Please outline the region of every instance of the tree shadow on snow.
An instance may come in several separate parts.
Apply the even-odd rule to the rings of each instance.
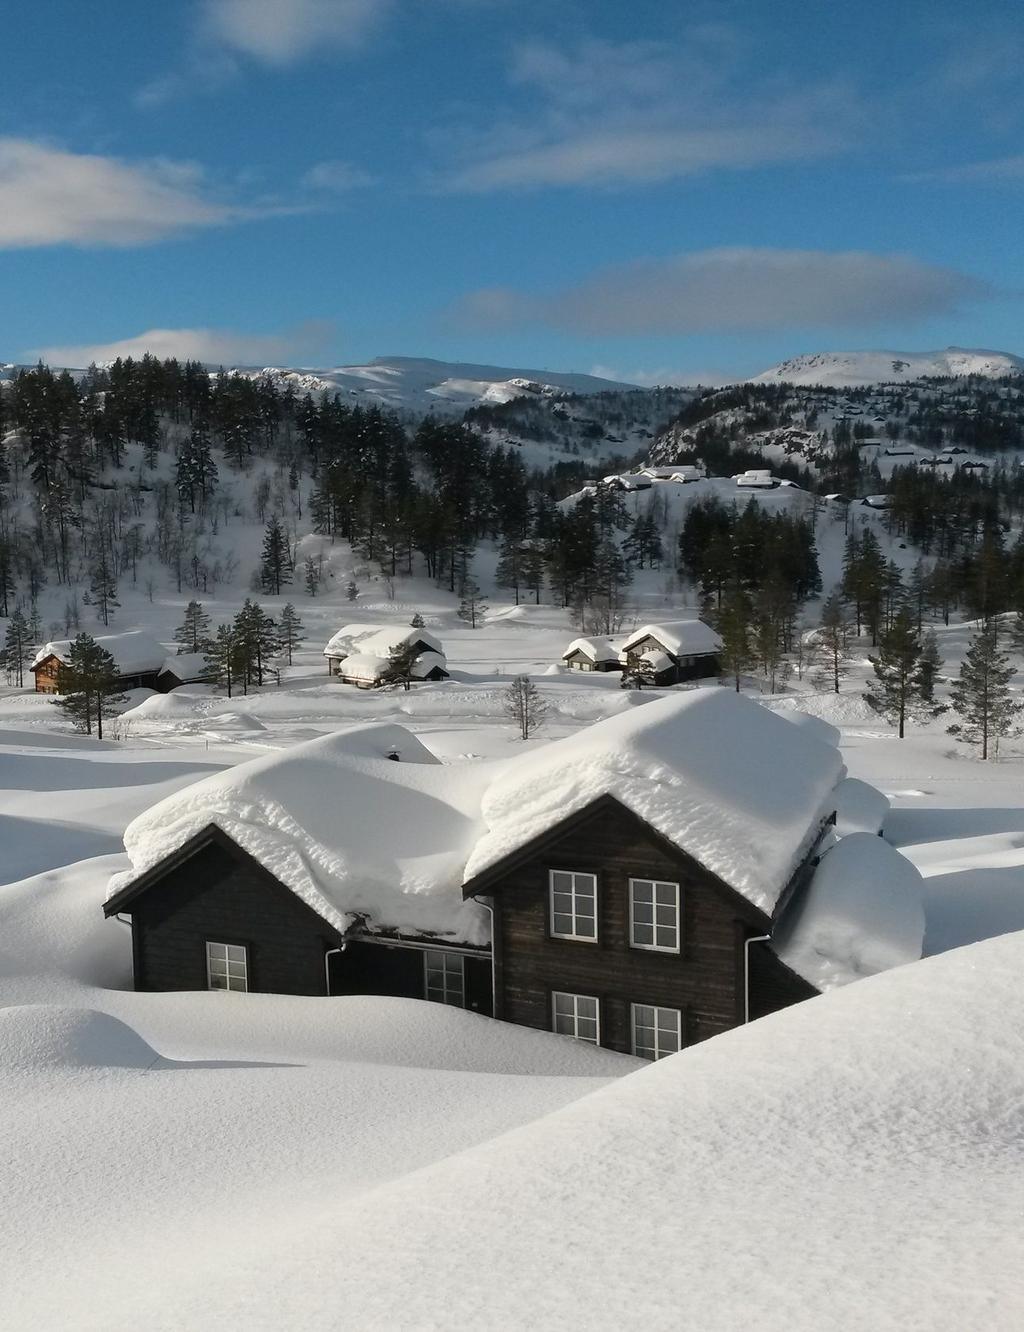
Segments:
[[[921,809],[892,809],[885,819],[885,839],[897,847],[975,837],[1018,832],[1024,835],[1024,807],[992,808],[968,808],[950,809],[933,808]]]

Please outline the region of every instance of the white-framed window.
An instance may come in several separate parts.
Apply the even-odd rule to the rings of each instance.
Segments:
[[[464,957],[460,954],[437,950],[426,950],[424,954],[425,980],[425,992],[428,1000],[459,1007],[465,1007]]]
[[[600,1010],[599,1001],[596,997],[562,992],[553,992],[552,999],[553,1029],[556,1033],[567,1035],[580,1040],[600,1045]]]
[[[681,1047],[682,1021],[681,1011],[677,1009],[632,1003],[631,1008],[633,1053],[639,1057],[656,1060],[679,1051]]]
[[[680,952],[680,885],[674,882],[631,878],[629,886],[630,898],[630,943],[633,948],[676,953]]]
[[[549,873],[550,891],[550,920],[552,937],[590,941],[597,941],[597,879],[595,874],[551,869]]]
[[[228,944],[214,941],[206,941],[206,952],[208,988],[212,990],[246,992],[248,988],[247,977],[247,950],[245,946]]]

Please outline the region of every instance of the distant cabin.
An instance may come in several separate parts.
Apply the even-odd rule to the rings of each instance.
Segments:
[[[780,481],[773,476],[769,469],[750,469],[733,477],[737,487],[748,489],[773,489],[778,487]]]
[[[632,658],[645,659],[654,675],[654,683],[661,686],[714,677],[720,674],[722,643],[718,634],[699,619],[680,619],[645,625],[638,629],[622,643],[619,659],[627,666]]]
[[[124,838],[132,868],[113,879],[104,914],[131,919],[135,987],[147,991],[217,990],[243,1002],[246,991],[307,995],[376,994],[431,1000],[655,1060],[861,974],[859,958],[873,949],[860,943],[901,915],[894,869],[913,879],[918,872],[874,834],[835,861],[835,814],[844,767],[834,744],[725,689],[703,689],[646,703],[512,759],[442,765],[414,734],[391,723],[354,726],[228,769],[163,800],[129,825]],[[924,916],[909,903],[882,967],[920,957]],[[886,909],[859,907],[860,864],[867,878],[885,886]],[[834,931],[835,906],[825,890],[841,895],[843,931]],[[841,870],[819,886],[820,865]]]
[[[172,685],[160,686],[159,677],[168,659],[167,650],[152,637],[141,631],[130,631],[119,634],[97,636],[94,641],[113,657],[117,675],[115,689],[119,691],[137,688],[149,688],[165,693]],[[74,639],[48,641],[40,650],[29,668],[34,674],[36,692],[54,694],[59,692],[59,669],[68,664]]]
[[[166,693],[183,685],[209,682],[209,659],[205,653],[184,653],[167,657],[157,677],[157,690]]]
[[[865,496],[861,501],[862,505],[876,510],[888,509],[891,505],[891,497],[886,494],[876,494]]]
[[[447,679],[449,674],[441,640],[425,629],[409,626],[370,623],[345,625],[334,634],[324,649],[329,674],[343,682],[365,690],[379,687],[387,670],[391,654],[402,648],[411,648],[415,659],[411,675],[413,679],[431,681]]]
[[[618,651],[605,638],[578,638],[572,641],[562,656],[562,660],[570,670],[589,672],[619,672],[622,668]]]

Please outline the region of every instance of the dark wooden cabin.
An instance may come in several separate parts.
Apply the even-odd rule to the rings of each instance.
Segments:
[[[131,915],[135,989],[149,991],[213,989],[305,995],[384,994],[449,1002],[490,1016],[492,1009],[491,950],[424,938],[406,939],[357,931],[342,935],[217,826],[211,825],[106,902],[105,915]]]
[[[745,943],[771,931],[770,918],[610,796],[604,796],[466,884],[465,895],[484,898],[494,909],[495,1016],[526,1026],[565,1032],[619,1051],[656,1057],[726,1030],[746,1020],[814,995],[814,988],[787,968],[767,946]],[[652,1050],[648,1037],[653,1030],[659,1032]]]

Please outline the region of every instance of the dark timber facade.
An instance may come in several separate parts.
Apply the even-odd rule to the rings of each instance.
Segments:
[[[784,965],[761,939],[773,925],[765,914],[614,799],[606,795],[467,883],[464,894],[487,902],[493,917],[493,948],[468,947],[433,938],[373,934],[357,928],[344,936],[213,824],[112,898],[104,911],[131,914],[137,990],[234,989],[304,995],[377,994],[436,1000],[533,1028],[567,1032],[614,1050],[658,1057],[815,994],[814,989]],[[662,1048],[653,1054],[645,1046],[654,1022],[660,1023]]]

